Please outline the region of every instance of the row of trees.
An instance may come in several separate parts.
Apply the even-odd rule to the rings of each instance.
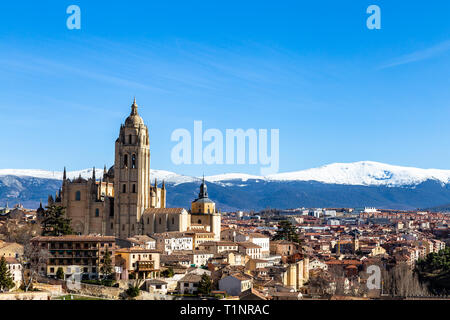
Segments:
[[[445,248],[436,253],[429,253],[424,259],[420,259],[416,265],[416,272],[421,282],[427,285],[430,291],[437,295],[448,295],[450,292],[450,247]]]
[[[426,297],[432,295],[428,289],[419,279],[418,275],[406,264],[403,263],[395,265],[388,265],[380,266],[381,270],[381,281],[380,294],[394,298],[417,297]],[[369,290],[365,282],[361,282],[358,276],[347,276],[342,268],[331,268],[330,270],[318,272],[310,278],[309,285],[311,292],[322,296],[327,295],[340,295],[363,296],[368,294]]]

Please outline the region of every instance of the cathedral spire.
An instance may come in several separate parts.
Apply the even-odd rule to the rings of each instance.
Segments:
[[[96,180],[95,167],[95,166],[93,168],[92,179],[95,183]]]
[[[67,176],[66,171],[66,167],[64,167],[63,178],[63,180],[66,180]]]
[[[131,108],[131,115],[138,115],[138,106],[136,102],[136,98],[135,97],[132,105]]]
[[[207,187],[205,182],[205,178],[203,174],[203,176],[202,183],[200,187],[199,198],[199,199],[208,198]]]
[[[108,174],[107,173],[106,163],[104,166],[104,174]]]

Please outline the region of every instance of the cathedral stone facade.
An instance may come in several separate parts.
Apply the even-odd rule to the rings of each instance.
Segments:
[[[156,233],[172,231],[201,231],[214,232],[214,238],[220,241],[221,217],[214,204],[208,197],[205,181],[201,184],[199,198],[192,202],[192,207],[189,212],[182,208],[166,208],[166,190],[164,181],[159,188],[156,180],[152,186],[150,179],[150,149],[148,128],[138,113],[138,107],[134,99],[130,114],[120,128],[119,136],[115,143],[115,164],[107,171],[105,166],[102,179],[97,179],[94,168],[92,177],[88,179],[80,177],[71,180],[66,177],[66,168],[64,171],[62,189],[54,197],[50,195],[47,203],[65,206],[67,217],[71,219],[72,227],[76,233],[85,235],[92,234],[110,235],[122,238],[127,238],[135,235]]]

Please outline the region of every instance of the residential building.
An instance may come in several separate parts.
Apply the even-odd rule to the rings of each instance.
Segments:
[[[238,248],[239,252],[249,256],[252,259],[259,259],[262,257],[261,252],[261,247],[251,242],[239,242],[238,244]]]
[[[156,249],[168,254],[174,251],[193,250],[193,237],[183,232],[166,232],[164,233],[155,233],[150,236],[156,240]]]
[[[252,277],[243,273],[235,273],[235,274],[227,276],[219,280],[219,290],[226,291],[228,295],[234,296],[238,296],[244,292],[252,288],[253,286]]]
[[[44,250],[48,251],[49,256],[47,260],[46,266],[41,272],[48,276],[56,276],[57,270],[61,267],[67,277],[76,273],[80,273],[82,277],[87,279],[96,278],[102,275],[100,271],[101,267],[104,263],[104,256],[109,253],[114,267],[114,257],[116,248],[115,243],[115,238],[108,236],[81,236],[71,235],[69,236],[52,237],[40,236],[36,237],[31,240],[32,244],[39,247]]]
[[[115,253],[116,257],[116,266],[121,267],[122,273],[121,278],[127,280],[130,274],[133,274],[135,278],[143,279],[154,278],[159,275],[160,267],[160,252],[155,250],[150,249],[146,249],[138,247],[134,247],[130,248],[125,248],[117,249]]]

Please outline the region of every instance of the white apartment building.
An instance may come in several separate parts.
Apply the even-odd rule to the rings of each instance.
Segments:
[[[250,242],[260,247],[260,252],[261,258],[265,258],[269,256],[270,254],[270,238],[267,236],[263,234],[259,233],[243,233],[239,232],[235,234],[235,239],[234,241],[239,243],[242,242]]]
[[[175,251],[193,250],[193,238],[181,232],[168,232],[164,233],[156,233],[150,236],[156,240],[156,250],[164,250],[164,253],[170,254]]]

